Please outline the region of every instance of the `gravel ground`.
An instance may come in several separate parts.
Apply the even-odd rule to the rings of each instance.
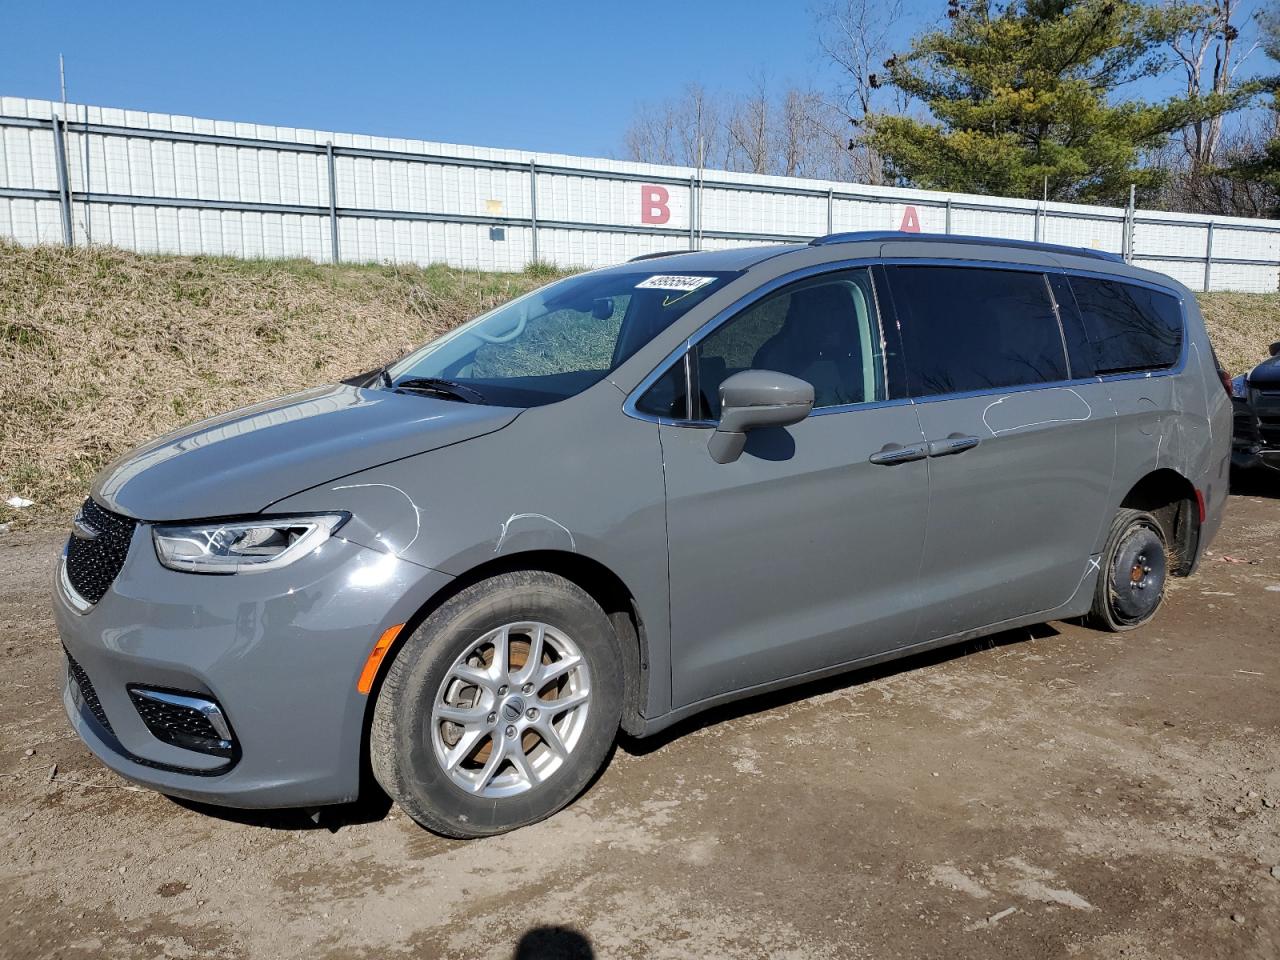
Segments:
[[[548,822],[494,839],[463,844],[429,835],[383,802],[325,812],[318,825],[301,812],[242,814],[183,805],[128,785],[98,764],[69,731],[58,696],[61,654],[45,601],[58,542],[45,536],[0,536],[0,696],[0,957],[364,957],[390,958],[713,957],[989,957],[1276,958],[1280,950],[1280,499],[1236,495],[1222,533],[1196,578],[1176,582],[1165,611],[1145,630],[1117,637],[1062,623],[1007,634],[716,712],[655,741],[625,742],[588,795]]]

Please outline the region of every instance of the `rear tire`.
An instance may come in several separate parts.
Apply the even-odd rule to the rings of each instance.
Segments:
[[[616,634],[604,611],[584,590],[560,576],[533,570],[504,573],[465,588],[432,613],[407,640],[387,672],[375,706],[370,735],[370,759],[375,778],[398,805],[419,824],[446,837],[469,838],[496,835],[548,817],[576,798],[599,770],[613,745],[622,712],[623,678]]]
[[[1113,633],[1135,629],[1151,620],[1163,602],[1169,574],[1169,557],[1165,533],[1158,520],[1148,512],[1123,507],[1115,517],[1104,548],[1090,619],[1096,627]]]

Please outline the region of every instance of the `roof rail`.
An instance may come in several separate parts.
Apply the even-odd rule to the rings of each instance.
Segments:
[[[683,250],[672,250],[646,253],[631,258],[626,262],[635,262],[664,257],[697,252],[692,250],[685,249]]]
[[[953,243],[1034,250],[1049,253],[1058,253],[1123,263],[1123,256],[1095,249],[1031,241],[950,234],[912,233],[897,231],[862,231],[829,234],[810,241],[810,245],[821,246],[850,242],[887,241],[907,241],[918,240],[930,242]]]

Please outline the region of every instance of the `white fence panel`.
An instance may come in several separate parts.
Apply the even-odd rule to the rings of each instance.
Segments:
[[[428,264],[440,262],[471,268],[518,270],[535,260],[576,268],[614,263],[645,253],[697,247],[713,249],[763,242],[801,241],[830,232],[873,230],[977,235],[1093,248],[1123,255],[1198,288],[1274,291],[1280,278],[1280,222],[1165,213],[731,173],[617,161],[203,119],[67,104],[64,177],[53,119],[63,106],[46,101],[0,98],[0,234],[23,243],[104,243],[141,251]]]

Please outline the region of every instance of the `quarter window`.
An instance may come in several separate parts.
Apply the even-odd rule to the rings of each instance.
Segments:
[[[763,369],[789,374],[810,383],[815,389],[815,409],[885,399],[884,355],[870,274],[865,268],[825,274],[790,285],[762,299],[714,331],[695,347],[699,419],[719,419],[719,385],[729,376],[748,369]]]
[[[1168,368],[1176,362],[1181,352],[1183,332],[1181,305],[1175,297],[1135,284],[1072,275],[1070,281],[1093,356],[1094,372],[1100,375]]]
[[[636,405],[639,411],[666,419],[684,420],[689,417],[687,398],[685,357],[682,357],[659,377],[641,397]]]
[[[1043,274],[1031,271],[999,270],[973,267],[901,266],[888,268],[894,301],[900,315],[911,394],[917,397],[1062,381],[1069,377],[1061,329]]]

